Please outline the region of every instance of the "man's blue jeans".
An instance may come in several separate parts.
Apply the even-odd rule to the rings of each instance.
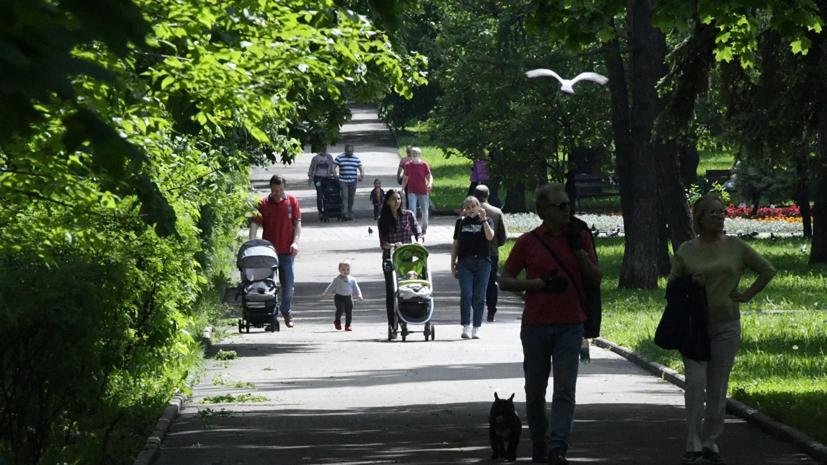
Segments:
[[[471,324],[471,308],[473,305],[473,326],[480,327],[482,324],[483,315],[485,311],[485,300],[491,265],[487,257],[479,256],[467,256],[458,261],[457,268],[457,274],[460,286],[461,295],[460,299],[461,323],[463,326]]]
[[[524,354],[525,389],[526,393],[526,412],[532,441],[548,444],[549,449],[557,448],[565,452],[569,446],[569,438],[573,428],[573,419],[575,407],[575,395],[579,361],[579,350],[584,332],[583,323],[573,324],[535,325],[523,324],[521,330],[521,338]],[[553,367],[553,393],[550,417],[546,418],[546,392],[548,380]]]
[[[416,215],[417,207],[421,208],[422,214],[420,223],[419,223],[423,234],[426,233],[428,225],[428,216],[430,203],[428,194],[420,195],[421,194],[407,193],[408,209],[413,212],[414,216]]]
[[[282,291],[282,298],[280,303],[280,307],[282,315],[289,315],[291,312],[291,306],[294,293],[294,275],[293,268],[294,258],[290,253],[284,254],[278,253],[279,266],[279,280]]]
[[[498,256],[491,256],[491,268],[488,283],[486,294],[486,305],[488,309],[488,318],[493,318],[497,310],[498,296],[498,290],[499,286],[498,281],[499,277],[498,268],[499,257]]]

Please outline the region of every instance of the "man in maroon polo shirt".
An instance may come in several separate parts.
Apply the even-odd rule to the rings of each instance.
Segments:
[[[294,282],[293,261],[299,250],[298,245],[301,233],[301,214],[299,204],[295,197],[284,192],[286,182],[281,175],[276,174],[271,177],[270,184],[271,193],[259,201],[257,205],[258,215],[253,215],[249,238],[256,238],[259,224],[263,227],[262,239],[272,242],[276,250],[279,262],[279,279],[282,290],[282,299],[280,305],[280,309],[287,327],[292,328],[294,324],[291,312],[291,305],[294,292]]]
[[[584,332],[583,323],[586,317],[581,307],[585,283],[598,287],[603,273],[594,254],[590,234],[586,230],[576,231],[569,228],[571,204],[562,184],[546,184],[535,192],[536,207],[543,224],[530,233],[523,234],[517,241],[506,262],[500,281],[502,290],[526,291],[525,307],[522,318],[521,341],[523,346],[527,420],[534,445],[532,461],[554,465],[568,464],[565,457],[572,429],[580,347]],[[546,417],[545,395],[552,366],[554,383],[550,418]],[[515,278],[523,270],[527,271],[525,279]]]

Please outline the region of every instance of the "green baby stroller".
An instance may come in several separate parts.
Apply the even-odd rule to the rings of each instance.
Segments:
[[[406,340],[408,334],[419,331],[412,331],[407,327],[411,325],[424,325],[423,333],[426,341],[435,339],[435,329],[431,321],[434,307],[433,292],[433,286],[428,261],[429,253],[424,247],[418,244],[408,244],[397,248],[393,251],[392,260],[394,271],[394,302],[395,312],[400,326],[402,341]],[[387,337],[391,340],[393,328],[389,328]]]

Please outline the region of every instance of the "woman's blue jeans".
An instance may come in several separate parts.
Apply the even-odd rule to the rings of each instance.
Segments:
[[[314,176],[313,180],[316,191],[316,200],[317,210],[321,216],[324,210],[323,203],[323,193],[322,180],[326,178],[320,176]]]
[[[531,439],[536,443],[548,443],[549,449],[556,448],[566,452],[569,446],[569,438],[572,432],[575,407],[575,394],[579,363],[579,351],[585,328],[582,323],[572,324],[532,325],[523,323],[520,334],[524,353],[523,367],[525,376],[526,410]],[[546,393],[550,374],[553,374],[553,391],[550,416],[546,417]]]
[[[485,310],[485,302],[486,292],[490,274],[491,264],[488,257],[478,256],[469,256],[459,260],[457,267],[457,273],[460,286],[461,295],[460,299],[461,323],[463,326],[471,324],[471,309],[473,306],[473,326],[480,327],[482,324],[483,315]]]

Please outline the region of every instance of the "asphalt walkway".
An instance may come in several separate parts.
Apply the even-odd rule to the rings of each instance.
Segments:
[[[345,143],[352,143],[366,168],[366,177],[357,193],[356,221],[320,223],[315,210],[315,191],[308,185],[306,175],[311,154],[302,155],[293,166],[253,170],[253,186],[265,192],[270,175],[277,172],[288,177],[287,191],[297,196],[303,208],[303,233],[296,264],[295,327],[274,334],[252,329],[249,334],[235,334],[214,345],[213,350],[235,350],[240,359],[228,362],[207,361],[208,371],[166,436],[156,465],[221,464],[460,464],[489,462],[487,416],[494,393],[515,396],[518,411],[525,424],[522,358],[519,336],[521,301],[510,294],[502,296],[497,323],[484,323],[481,340],[460,340],[458,286],[449,273],[450,247],[454,218],[433,218],[427,237],[435,286],[436,341],[426,343],[422,334],[412,334],[407,341],[387,341],[381,261],[376,233],[369,235],[368,226],[376,230],[368,197],[374,178],[382,179],[385,190],[396,186],[397,146],[371,107],[353,107],[354,120],[344,128],[345,140],[329,151],[341,154]],[[574,435],[568,457],[573,464],[677,464],[682,454],[685,434],[682,391],[610,352],[591,347],[592,364],[580,366]],[[730,464],[813,464],[812,460],[790,444],[778,440],[735,417],[728,417],[720,448]],[[319,295],[337,272],[337,263],[344,258],[351,260],[351,272],[360,282],[366,301],[355,303],[353,333],[333,329],[333,300],[320,300]],[[266,403],[199,404],[205,397],[245,392],[265,397]],[[530,463],[531,442],[525,425],[518,463]],[[236,388],[212,384],[217,378],[254,384],[254,388]]]

